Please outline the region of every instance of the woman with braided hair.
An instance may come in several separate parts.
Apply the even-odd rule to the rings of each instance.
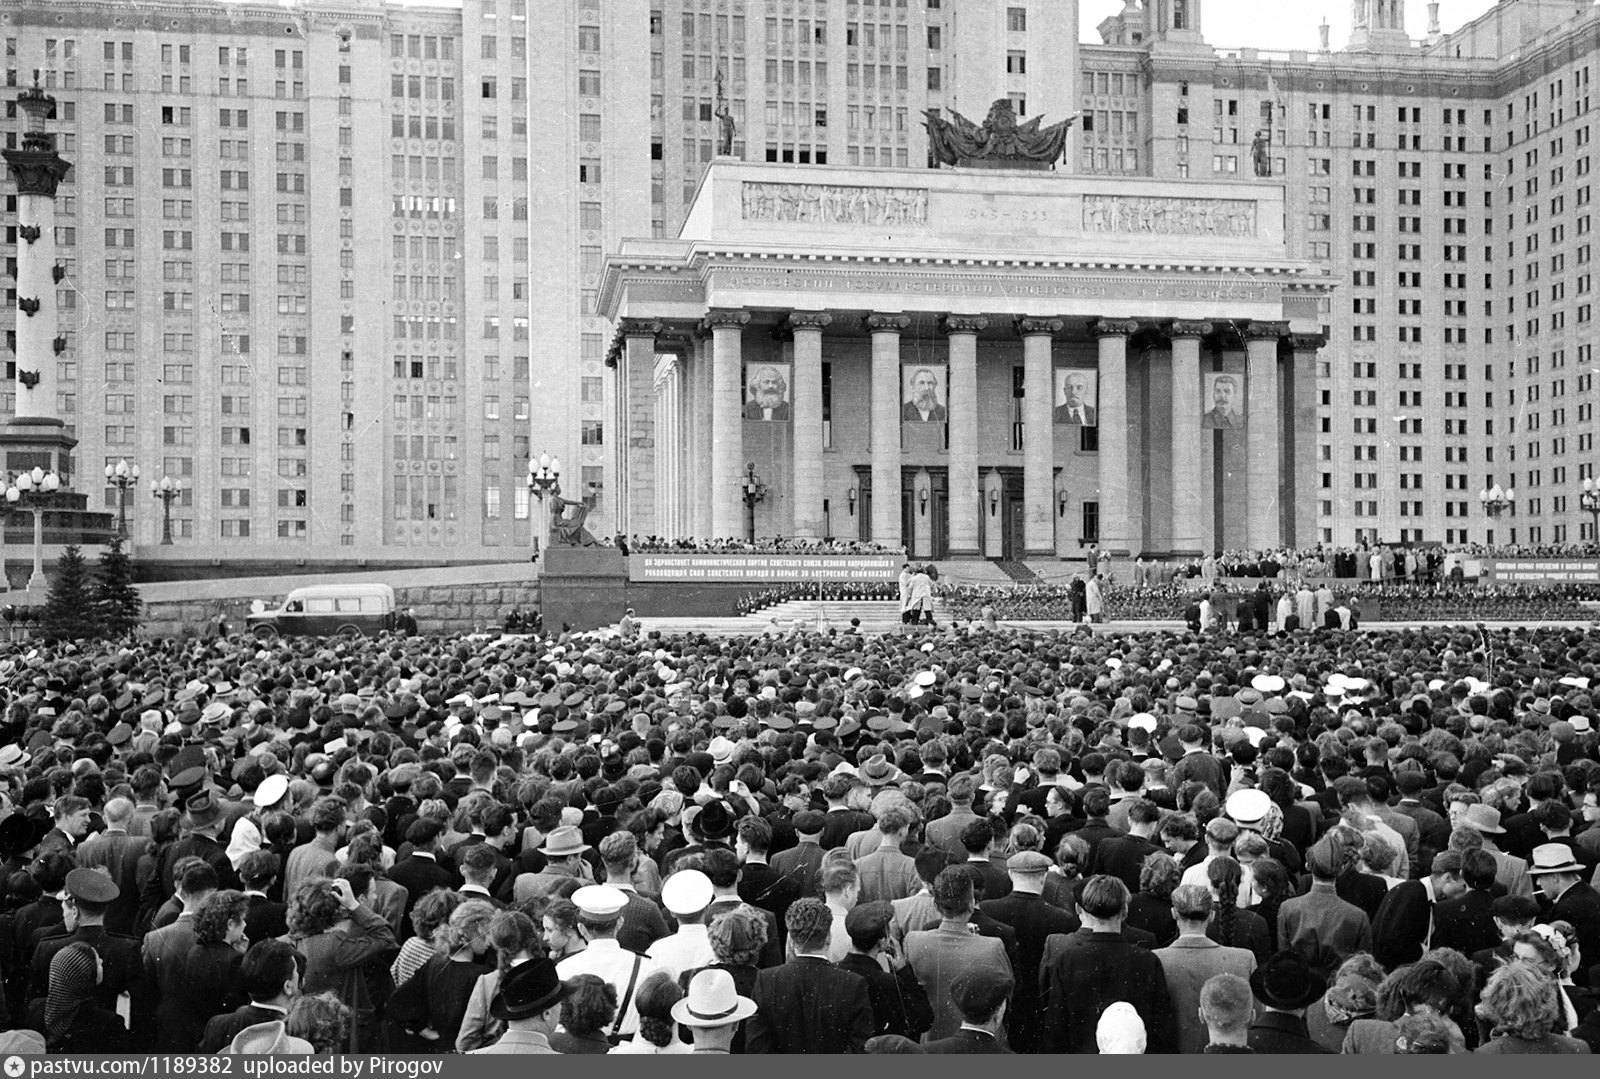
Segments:
[[[1238,907],[1243,878],[1243,869],[1233,857],[1222,855],[1212,859],[1207,867],[1207,878],[1216,904],[1207,937],[1224,946],[1249,948],[1255,955],[1258,964],[1264,964],[1272,954],[1271,936],[1265,921],[1257,913]]]

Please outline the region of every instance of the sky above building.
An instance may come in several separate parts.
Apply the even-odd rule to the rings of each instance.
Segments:
[[[1319,44],[1317,27],[1326,19],[1330,26],[1330,45],[1336,50],[1346,42],[1350,34],[1352,5],[1350,0],[1208,0],[1202,5],[1205,41],[1220,48],[1254,47],[1264,49],[1317,49]],[[1497,0],[1442,0],[1440,7],[1440,27],[1446,34],[1473,20],[1492,7]],[[1124,0],[1080,0],[1080,41],[1099,43],[1098,23],[1122,10]],[[1407,31],[1415,40],[1426,36],[1428,19],[1427,4],[1418,0],[1406,4]]]

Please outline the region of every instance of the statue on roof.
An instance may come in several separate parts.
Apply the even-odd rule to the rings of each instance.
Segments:
[[[1000,98],[993,103],[983,124],[978,126],[951,108],[948,121],[931,110],[924,110],[932,155],[940,164],[987,168],[1049,168],[1062,158],[1067,136],[1078,115],[1042,128],[1042,116],[1019,124],[1010,98]]]

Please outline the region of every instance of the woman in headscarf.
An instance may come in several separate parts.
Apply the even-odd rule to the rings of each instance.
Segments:
[[[107,1054],[127,1052],[130,1048],[127,1030],[121,1017],[95,1003],[95,993],[103,975],[101,958],[89,944],[80,941],[63,948],[50,960],[48,993],[43,1003],[41,1022],[29,1024],[44,1031],[47,1050],[53,1054]]]
[[[1330,1053],[1339,1053],[1351,1024],[1357,1020],[1370,1019],[1375,1015],[1378,985],[1385,975],[1381,967],[1369,953],[1356,953],[1345,960],[1336,973],[1332,984],[1324,996],[1307,1008],[1305,1017],[1309,1036]]]

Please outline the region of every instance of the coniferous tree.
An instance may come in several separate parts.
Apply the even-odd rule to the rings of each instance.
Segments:
[[[114,538],[101,554],[93,586],[94,605],[100,619],[102,635],[114,638],[124,637],[136,629],[142,619],[142,602],[137,589],[132,582],[132,562],[123,548],[120,536]]]
[[[94,609],[89,568],[78,545],[67,545],[63,550],[50,584],[41,627],[42,634],[49,640],[77,640],[98,635],[98,620]]]

